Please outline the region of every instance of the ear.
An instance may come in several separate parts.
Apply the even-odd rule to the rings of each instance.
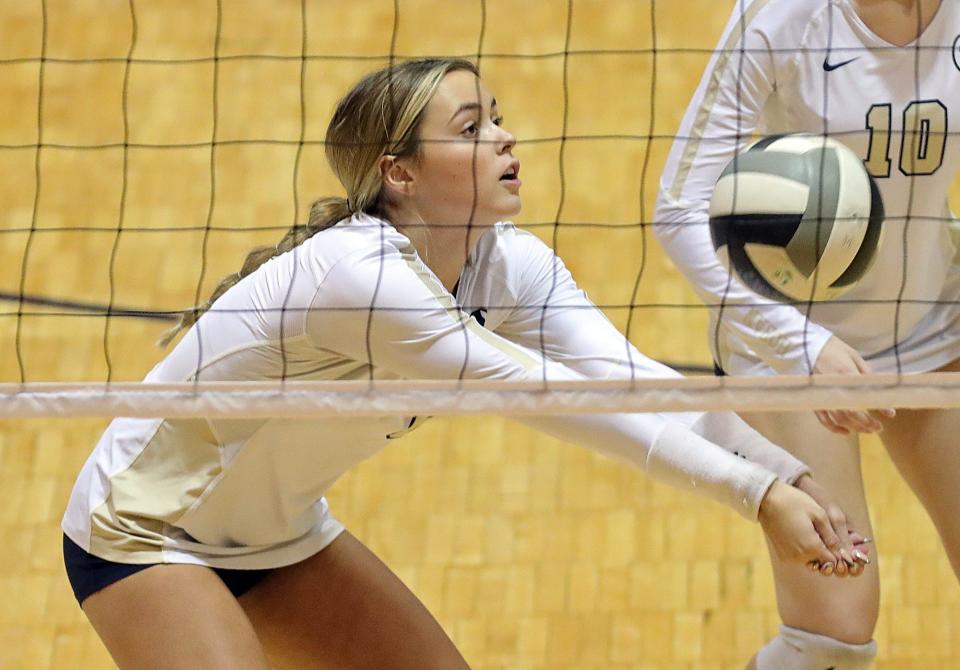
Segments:
[[[392,155],[383,155],[378,162],[378,168],[384,188],[393,194],[401,196],[409,196],[413,194],[415,182],[414,175],[408,168],[407,162]]]

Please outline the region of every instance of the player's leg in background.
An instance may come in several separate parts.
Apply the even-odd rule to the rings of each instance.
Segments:
[[[960,579],[960,516],[958,512],[957,495],[960,490],[960,448],[956,437],[960,434],[960,409],[931,409],[927,410],[898,410],[896,418],[884,420],[885,427],[880,437],[898,470],[926,509],[938,532],[956,576]],[[939,371],[960,372],[960,359],[944,367]]]
[[[189,565],[158,565],[128,576],[89,596],[83,603],[84,612],[121,670],[194,670],[198,668],[228,668],[240,670],[265,670],[269,667],[254,630],[235,598],[216,574],[208,568]]]
[[[411,591],[366,546],[344,531],[327,548],[303,562],[273,571],[240,599],[266,650],[272,666],[278,670],[306,668],[348,670],[467,670],[468,666],[438,623]]]
[[[872,638],[879,611],[879,581],[875,554],[862,575],[854,578],[824,577],[801,566],[787,565],[771,554],[779,612],[784,625],[781,634],[762,649],[747,668],[761,670],[822,670],[832,665],[837,670],[860,670],[868,667],[875,652]],[[843,436],[832,433],[823,428],[812,412],[773,413],[742,414],[743,418],[774,443],[786,449],[810,466],[817,482],[833,495],[846,513],[850,527],[868,537],[873,537],[865,498],[860,465],[860,452],[856,436]]]

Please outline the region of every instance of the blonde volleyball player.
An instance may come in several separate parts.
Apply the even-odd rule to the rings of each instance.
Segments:
[[[717,364],[728,374],[743,375],[960,370],[960,269],[946,199],[960,159],[950,125],[960,106],[960,3],[930,0],[737,0],[733,14],[679,130],[662,180],[657,215],[659,241],[706,302],[724,307],[714,311],[710,338]],[[798,131],[828,134],[855,149],[878,182],[888,214],[878,259],[863,280],[837,303],[814,304],[809,312],[763,299],[732,278],[713,253],[707,221],[707,204],[722,167],[755,135]],[[960,458],[956,451],[960,410],[880,412],[826,411],[806,414],[754,415],[745,418],[768,437],[811,465],[820,482],[839,498],[858,528],[870,529],[859,462],[857,434],[878,432],[892,459],[934,521],[956,574],[960,572],[960,523],[955,494],[960,488]],[[750,662],[761,670],[865,669],[876,652],[872,637],[878,613],[879,585],[875,569],[865,579],[827,584],[772,556],[783,631]]]
[[[533,236],[498,222],[520,211],[519,162],[513,157],[514,137],[502,128],[497,106],[469,62],[421,59],[367,76],[340,102],[327,133],[328,157],[349,198],[319,200],[307,227],[293,229],[277,248],[252,252],[241,272],[223,281],[207,304],[184,317],[185,337],[148,375],[146,381],[387,378],[556,380],[673,373],[636,352],[584,295],[551,250]],[[110,424],[79,476],[63,520],[65,564],[78,601],[120,668],[299,668],[449,670],[467,665],[438,624],[410,591],[329,513],[324,492],[343,472],[415,426],[415,418],[386,416],[372,419],[262,420],[117,419]],[[643,467],[660,479],[713,498],[760,522],[784,563],[801,566],[810,561],[859,565],[842,513],[830,503],[828,512],[790,482],[810,479],[804,464],[775,447],[734,416],[686,414],[535,418],[525,422],[565,439]]]

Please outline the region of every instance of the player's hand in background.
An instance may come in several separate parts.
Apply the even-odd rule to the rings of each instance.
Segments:
[[[891,418],[895,416],[895,409],[878,409],[869,411],[857,410],[819,410],[814,413],[822,425],[833,433],[846,435],[852,432],[877,433],[883,429],[882,418]],[[870,367],[859,353],[836,336],[832,336],[823,347],[817,359],[814,369],[814,374],[867,374],[871,372]]]

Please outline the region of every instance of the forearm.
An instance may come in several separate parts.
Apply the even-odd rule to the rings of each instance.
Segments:
[[[736,457],[718,445],[695,433],[680,422],[667,420],[661,415],[625,414],[553,417],[533,417],[520,419],[525,424],[564,440],[645,469],[651,477],[686,492],[695,493],[730,507],[749,520],[756,520],[760,504],[768,488],[777,476],[759,464]]]
[[[733,412],[709,412],[701,415],[690,427],[693,432],[725,448],[736,456],[758,464],[776,475],[785,482],[792,485],[803,475],[812,473],[810,468],[785,450],[769,441]]]
[[[822,348],[831,335],[830,331],[811,321],[797,307],[776,302],[750,291],[717,258],[711,241],[707,215],[704,209],[685,208],[661,191],[656,218],[660,223],[656,230],[658,241],[710,310],[724,337],[739,341],[773,370],[782,374],[810,374]]]

